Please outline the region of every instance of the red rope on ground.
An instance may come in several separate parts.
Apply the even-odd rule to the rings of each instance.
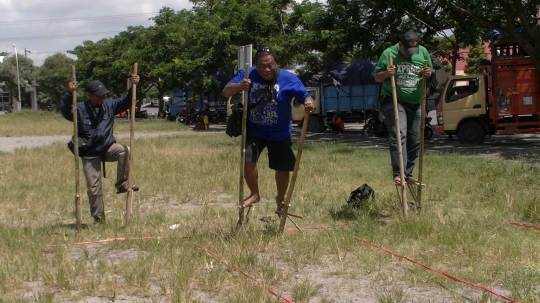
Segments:
[[[278,294],[278,293],[268,288],[262,283],[239,268],[233,265],[221,258],[215,253],[212,252],[206,248],[187,241],[183,241],[186,243],[201,249],[207,253],[208,255],[213,257],[227,265],[229,267],[235,270],[244,276],[250,279],[258,284],[262,288],[282,301],[288,303],[295,303],[294,301]],[[107,239],[84,242],[80,242],[76,243],[68,244],[70,246],[80,246],[94,244],[100,244],[109,243],[117,241],[136,240],[140,240],[161,239],[158,237],[149,237],[133,238],[119,237],[117,238],[111,238]],[[54,245],[57,246],[62,246],[60,245]]]
[[[81,242],[72,244],[70,245],[77,246],[93,244],[97,244],[114,242],[132,240],[141,240],[160,239],[157,237],[148,237],[134,238],[130,238],[121,237],[117,238],[112,238],[101,240],[92,241],[86,242]]]
[[[250,279],[255,282],[263,289],[277,298],[284,302],[289,303],[296,303],[290,299],[287,298],[268,288],[261,282],[246,273],[242,270],[235,266],[229,263],[221,258],[216,254],[204,247],[198,247],[205,251],[208,255],[213,257],[227,265],[229,267],[235,270],[244,276]],[[192,245],[197,246],[197,245],[190,243]]]
[[[522,223],[512,222],[506,222],[505,220],[505,223],[518,226],[525,227],[531,229],[539,230],[540,232],[540,227],[535,226]]]
[[[399,255],[379,246],[378,246],[356,236],[355,239],[366,244],[384,251],[394,256],[408,261],[420,267],[434,272],[450,280],[462,283],[481,289],[490,293],[509,302],[520,303],[520,302],[502,295],[487,287],[470,282],[462,280],[440,271],[429,267],[404,256]]]

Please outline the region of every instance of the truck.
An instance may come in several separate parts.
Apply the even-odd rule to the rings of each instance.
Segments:
[[[359,123],[364,121],[375,113],[378,113],[377,109],[380,90],[380,84],[374,81],[373,75],[375,68],[375,63],[370,61],[360,59],[352,62],[344,62],[328,66],[322,74],[308,74],[300,75],[299,77],[314,100],[315,111],[310,115],[308,125],[307,131],[313,133],[324,132],[336,114],[346,123]],[[293,103],[292,114],[292,123],[302,126],[305,112],[303,105]]]
[[[482,144],[487,136],[532,133],[540,133],[540,109],[539,74],[534,61],[518,44],[509,37],[497,31],[492,31],[490,47],[491,59],[478,62],[478,67],[485,72],[480,74],[452,76],[446,81],[438,103],[436,115],[437,119],[436,134],[456,135],[461,144]]]
[[[207,95],[207,96],[195,94],[192,90],[186,89],[176,89],[170,96],[168,104],[168,120],[174,121],[182,110],[188,111],[191,107],[196,111],[202,110],[206,103],[208,103],[211,118],[211,122],[215,123],[224,122],[226,117],[226,104],[227,100],[222,96],[215,96],[211,94]]]

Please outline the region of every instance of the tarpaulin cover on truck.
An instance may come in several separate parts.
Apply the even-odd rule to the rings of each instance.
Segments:
[[[322,74],[318,74],[306,73],[299,76],[302,82],[306,86],[317,86],[321,85],[326,86],[333,85],[350,86],[369,85],[378,84],[374,79],[373,75],[375,68],[375,63],[367,60],[360,59],[352,62],[343,62],[330,65],[327,66]]]
[[[334,84],[334,80],[341,84],[339,85],[348,86],[379,84],[374,79],[375,63],[367,60],[358,60],[351,62],[344,62],[327,66],[321,80],[326,85]]]

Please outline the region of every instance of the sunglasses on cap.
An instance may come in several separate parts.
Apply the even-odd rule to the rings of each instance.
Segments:
[[[270,53],[274,53],[273,52],[270,48],[266,47],[264,48],[260,48],[262,49],[257,50],[256,55],[264,52]]]

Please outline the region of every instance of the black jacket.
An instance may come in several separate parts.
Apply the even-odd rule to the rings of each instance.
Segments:
[[[85,156],[87,157],[98,156],[102,156],[109,148],[112,144],[117,143],[113,135],[114,116],[126,110],[130,109],[131,105],[131,94],[132,90],[130,89],[124,98],[116,99],[105,99],[96,116],[91,104],[89,100],[77,103],[78,121],[78,136],[88,139],[92,138],[92,143],[90,148]],[[63,117],[69,121],[73,121],[72,106],[72,95],[68,92],[62,99],[60,105],[60,111]]]

